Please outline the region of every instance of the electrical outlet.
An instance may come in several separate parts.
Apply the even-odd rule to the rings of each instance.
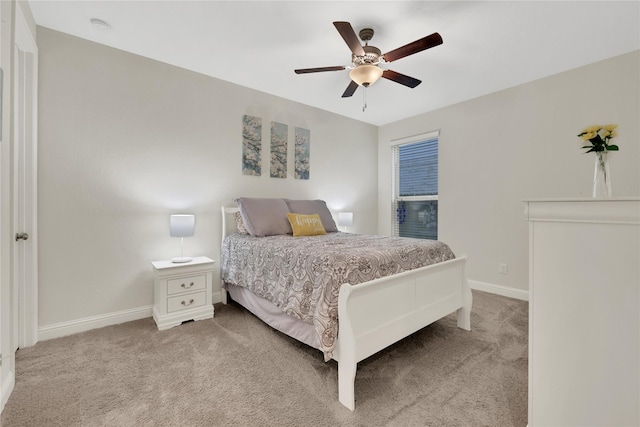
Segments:
[[[498,270],[500,274],[507,274],[508,269],[507,268],[507,264],[505,263],[500,263],[498,267]]]

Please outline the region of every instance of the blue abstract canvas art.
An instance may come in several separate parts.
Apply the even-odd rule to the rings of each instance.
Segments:
[[[245,115],[244,114],[242,124],[242,143],[243,147],[242,154],[242,173],[245,175],[261,176],[261,155],[262,123],[261,118]]]
[[[271,151],[270,176],[274,178],[287,178],[287,163],[288,129],[288,125],[276,122],[271,122]]]
[[[310,130],[296,127],[295,130],[295,179],[309,179],[310,165]]]

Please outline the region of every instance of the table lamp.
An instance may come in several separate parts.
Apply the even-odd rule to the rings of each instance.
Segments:
[[[345,232],[347,231],[347,227],[352,226],[353,222],[353,212],[339,212],[338,215],[338,225],[344,227],[345,227]]]
[[[172,258],[171,261],[174,263],[182,263],[189,262],[193,259],[189,257],[184,257],[184,237],[189,237],[194,235],[195,221],[195,215],[191,214],[174,214],[170,216],[170,237],[181,237],[181,256]]]

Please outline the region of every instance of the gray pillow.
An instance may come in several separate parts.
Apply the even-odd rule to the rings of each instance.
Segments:
[[[290,212],[301,214],[317,214],[319,215],[326,232],[337,232],[338,230],[330,211],[326,205],[326,202],[322,200],[298,200],[284,199],[288,207]]]
[[[287,216],[289,209],[284,199],[260,198],[243,198],[236,199],[245,227],[251,236],[260,237],[275,235],[292,234],[292,230],[289,222]]]

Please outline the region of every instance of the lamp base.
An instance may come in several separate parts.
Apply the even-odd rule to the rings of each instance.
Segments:
[[[184,263],[192,261],[192,258],[190,257],[176,257],[171,259],[171,261],[174,263]]]

